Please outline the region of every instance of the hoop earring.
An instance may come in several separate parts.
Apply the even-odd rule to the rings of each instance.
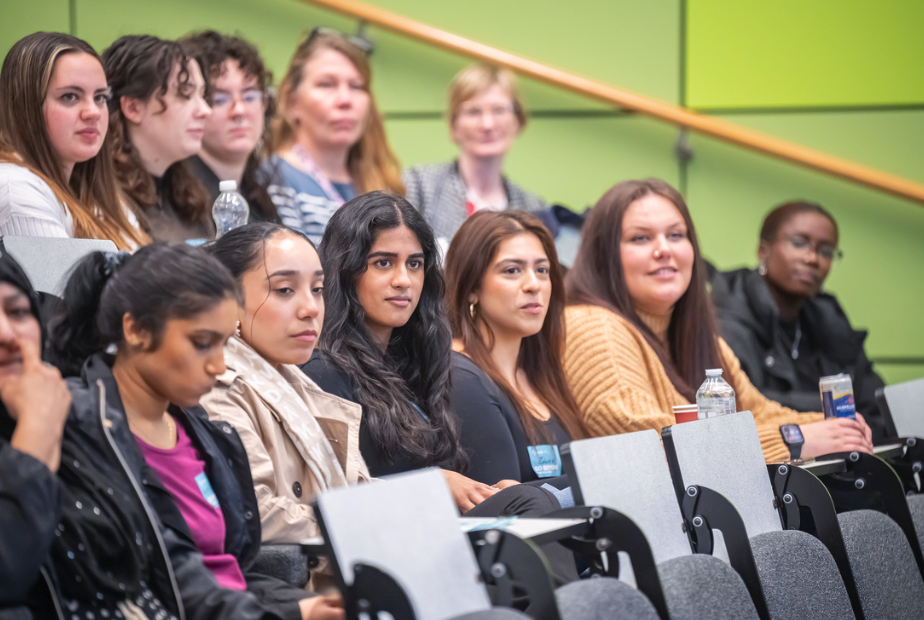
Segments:
[[[475,302],[471,302],[469,308],[470,315],[473,320],[475,319]]]
[[[766,276],[767,272],[767,268],[765,263],[760,261],[757,272],[758,271],[759,275],[764,276]]]

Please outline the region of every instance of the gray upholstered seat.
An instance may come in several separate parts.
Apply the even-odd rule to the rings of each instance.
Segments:
[[[254,572],[274,577],[297,587],[305,587],[309,580],[308,560],[297,545],[263,545],[253,567]]]
[[[616,579],[603,577],[570,583],[557,589],[555,595],[562,620],[611,620],[615,618],[623,618],[637,620],[659,620],[659,616],[649,600],[636,589]]]
[[[665,444],[674,455],[679,471],[675,473],[684,488],[695,485],[709,488],[719,493],[732,503],[745,527],[767,608],[774,620],[794,620],[806,618],[845,619],[855,618],[845,586],[832,556],[818,540],[805,533],[784,530],[775,503],[754,419],[749,411],[732,414],[673,426],[666,435]]]
[[[919,620],[924,617],[924,583],[904,533],[898,525],[883,513],[867,510],[859,510],[839,514],[838,518],[866,620]]]
[[[924,547],[924,495],[913,495],[907,497],[909,508],[913,519],[916,532],[923,549]]]
[[[755,620],[758,616],[747,589],[738,574],[722,561],[712,556],[693,554],[687,536],[682,529],[683,521],[659,437],[655,431],[642,431],[606,437],[571,442],[565,451],[565,465],[571,475],[576,498],[585,505],[600,506],[615,509],[631,518],[645,534],[657,565],[665,602],[673,620],[696,620],[707,617],[722,620]]]
[[[658,568],[665,596],[672,620],[699,620],[706,617],[712,620],[755,620],[758,616],[747,590],[737,573],[726,563],[712,556],[703,554],[692,554],[671,559],[659,564]]]
[[[841,576],[833,559],[825,546],[817,539],[809,534],[793,530],[760,534],[751,538],[751,546],[770,614],[773,620],[798,620],[809,618],[816,620],[837,620],[855,617]]]

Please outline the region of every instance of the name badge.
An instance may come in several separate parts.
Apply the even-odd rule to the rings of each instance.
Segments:
[[[532,468],[539,478],[557,477],[561,476],[562,464],[558,446],[556,445],[540,445],[536,446],[528,446],[528,452]]]
[[[212,488],[209,480],[204,472],[199,474],[194,478],[205,500],[212,506],[217,509],[220,508],[220,504],[216,494]]]

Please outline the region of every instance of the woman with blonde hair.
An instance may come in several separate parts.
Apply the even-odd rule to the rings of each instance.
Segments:
[[[122,250],[147,243],[147,237],[138,230],[131,214],[122,204],[107,142],[109,86],[99,56],[89,44],[68,34],[39,32],[21,39],[9,50],[0,73],[0,235],[110,239]]]
[[[319,242],[331,215],[345,202],[360,194],[375,190],[404,193],[397,160],[388,145],[383,124],[370,89],[371,71],[365,51],[343,36],[324,29],[316,29],[296,50],[278,90],[278,113],[273,122],[270,157],[263,167],[269,178],[269,191],[282,223],[303,232],[315,242]]]
[[[490,66],[476,65],[464,69],[454,77],[449,89],[449,122],[451,139],[459,146],[459,158],[453,162],[418,166],[406,170],[403,175],[408,200],[423,214],[438,239],[449,241],[467,217],[480,210],[502,211],[507,210],[542,211],[549,207],[541,198],[520,188],[506,179],[503,173],[504,160],[515,139],[526,127],[527,119],[514,74],[508,70]]]

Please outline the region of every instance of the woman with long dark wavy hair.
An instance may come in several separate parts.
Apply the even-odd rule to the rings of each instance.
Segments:
[[[720,368],[736,393],[738,410],[752,411],[767,462],[789,460],[791,453],[783,442],[779,427],[786,424],[800,424],[805,441],[801,456],[810,457],[845,450],[871,451],[870,429],[858,414],[857,420],[839,418],[823,422],[821,413],[798,413],[764,397],[749,381],[733,352],[717,333],[713,309],[706,288],[706,272],[691,215],[680,193],[661,179],[648,179],[620,182],[601,197],[586,220],[578,255],[565,281],[570,305],[565,312],[567,331],[564,366],[590,434],[598,436],[649,429],[659,430],[675,422],[671,407],[695,402],[695,392],[704,379],[706,369]]]
[[[360,434],[361,450],[373,477],[434,464],[457,470],[464,465],[464,454],[457,443],[457,429],[449,405],[449,357],[451,334],[443,307],[444,284],[433,234],[417,211],[402,198],[376,191],[356,198],[335,213],[319,249],[326,274],[324,293],[327,321],[319,342],[321,352],[302,368],[326,390],[333,375],[343,373],[353,380],[348,399],[362,404],[365,410]],[[381,292],[374,290],[375,279],[386,280]]]
[[[460,475],[467,463],[450,403],[450,373],[451,333],[443,302],[445,287],[433,233],[419,212],[403,198],[375,191],[348,202],[332,216],[319,250],[325,269],[325,303],[327,320],[316,352],[302,368],[322,389],[363,406],[359,437],[361,453],[373,477],[433,466],[441,467],[458,508],[470,514],[537,514],[555,509],[559,505],[548,491],[531,487],[508,489],[515,481],[496,481],[494,487]]]
[[[485,483],[509,478],[523,482],[562,476],[558,445],[585,437],[580,411],[569,389],[561,360],[564,343],[564,283],[552,236],[537,217],[521,211],[496,212],[486,211],[474,214],[458,230],[447,253],[446,272],[450,321],[455,339],[452,372],[453,406],[460,423],[462,442],[471,460],[468,476]]]
[[[209,197],[184,160],[200,151],[207,117],[212,112],[205,100],[205,82],[198,64],[185,53],[179,43],[147,35],[133,35],[119,38],[102,54],[103,63],[112,93],[109,105],[110,130],[116,170],[123,193],[139,212],[144,226],[153,239],[161,241],[174,241],[190,239],[209,239],[215,236]]]

